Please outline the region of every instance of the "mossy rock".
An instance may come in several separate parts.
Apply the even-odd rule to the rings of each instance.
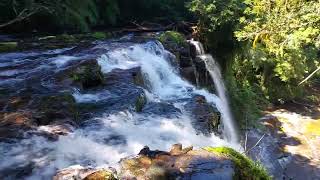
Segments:
[[[135,104],[135,108],[136,112],[142,112],[142,110],[146,104],[147,102],[147,100],[144,94],[140,95],[136,100]]]
[[[3,52],[8,52],[16,50],[18,47],[18,43],[16,42],[0,42],[0,53]]]
[[[167,31],[163,33],[162,33],[159,38],[159,41],[164,44],[169,43],[174,43],[180,46],[184,46],[187,45],[186,39],[184,35],[178,32],[174,31]]]
[[[112,172],[101,170],[102,171],[98,171],[91,174],[84,178],[84,180],[117,180],[117,179],[113,174]]]
[[[103,84],[104,82],[104,76],[101,70],[101,68],[95,61],[95,63],[80,67],[71,75],[71,77],[73,81],[81,84],[84,89],[88,89],[94,87],[96,87]]]
[[[239,180],[269,180],[273,179],[269,175],[264,167],[260,164],[253,161],[244,155],[238,152],[233,149],[226,147],[208,147],[204,149],[218,155],[225,156],[231,159],[234,163],[236,167],[236,173],[234,177],[234,179]]]

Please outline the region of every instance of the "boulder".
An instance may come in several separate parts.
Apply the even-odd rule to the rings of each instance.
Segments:
[[[83,167],[79,165],[75,165],[58,171],[54,177],[53,176],[53,180],[116,180],[116,173],[113,169],[101,168]]]
[[[56,81],[60,84],[67,86],[72,86],[70,85],[76,86],[80,89],[88,89],[93,88],[104,85],[104,76],[98,63],[97,60],[93,59],[89,59],[87,60],[83,60],[79,63],[80,62],[71,62],[71,64],[63,70],[56,74],[55,77]]]
[[[220,123],[220,112],[214,107],[207,102],[204,96],[199,95],[195,95],[192,99],[190,99],[188,103],[184,106],[186,110],[191,116],[192,120],[192,124],[195,130],[199,133],[201,133],[205,135],[209,135],[212,133],[218,133],[218,127]]]
[[[235,172],[233,162],[229,159],[223,156],[219,156],[215,154],[209,152],[205,150],[192,150],[192,147],[185,148],[183,149],[181,144],[175,144],[169,152],[159,151],[151,151],[147,146],[142,150],[137,157],[125,159],[121,160],[121,171],[119,175],[120,179],[135,179],[139,180],[150,179],[165,179],[181,179],[196,180],[215,179],[228,180],[233,178]]]

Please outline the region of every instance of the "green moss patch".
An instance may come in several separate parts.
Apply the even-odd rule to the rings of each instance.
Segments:
[[[243,155],[236,151],[230,148],[224,147],[208,147],[203,149],[213,153],[225,156],[231,159],[234,163],[236,167],[236,173],[234,177],[234,179],[247,180],[270,180],[272,179],[268,174],[265,168],[260,164],[253,161],[244,155]]]
[[[184,46],[186,43],[186,39],[184,35],[178,32],[174,31],[167,31],[162,34],[161,34],[159,38],[160,42],[164,43],[171,42],[175,43],[181,46]]]
[[[96,39],[106,39],[108,37],[106,33],[102,32],[95,32],[91,34],[92,37]]]
[[[16,42],[1,42],[0,45],[0,53],[3,52],[7,52],[16,50],[18,46],[18,43]]]
[[[135,103],[135,108],[136,112],[141,112],[147,101],[145,95],[140,95],[137,99]]]

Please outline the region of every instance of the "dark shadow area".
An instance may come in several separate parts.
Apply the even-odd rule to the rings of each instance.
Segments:
[[[274,106],[274,110],[285,109],[285,110],[306,116],[309,116],[314,119],[320,119],[320,92],[320,82],[316,81],[314,81],[311,86],[306,89],[305,96],[294,100],[289,101],[281,105]]]

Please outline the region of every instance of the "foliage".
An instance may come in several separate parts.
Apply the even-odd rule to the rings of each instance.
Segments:
[[[267,98],[271,99],[280,98],[287,99],[296,96],[301,89],[297,89],[298,83],[305,77],[307,73],[311,73],[319,64],[320,59],[319,55],[320,41],[320,1],[308,1],[304,0],[288,1],[246,0],[247,7],[244,11],[245,15],[239,19],[242,26],[235,34],[239,41],[244,41],[252,46],[247,49],[246,57],[242,59],[242,63],[247,63],[253,71],[252,75],[256,76],[259,83],[264,90]],[[279,89],[270,89],[271,87],[277,88]]]
[[[188,5],[190,11],[196,14],[199,20],[198,25],[199,30],[201,37],[201,41],[207,45],[211,51],[221,52],[223,51],[230,52],[230,49],[232,49],[236,43],[233,37],[233,33],[238,23],[238,20],[241,16],[244,5],[242,1],[236,0],[192,0]]]
[[[58,27],[57,29],[79,31],[89,31],[92,27],[101,26],[116,26],[138,21],[138,22],[149,21],[171,21],[182,20],[191,15],[184,6],[185,0],[134,0],[136,1],[128,0],[54,0],[5,0],[4,2],[0,2],[0,28],[2,23],[6,24],[9,20],[15,19],[18,21],[14,21],[13,25],[21,24],[18,29],[22,30],[24,23],[34,28],[42,29]],[[21,12],[23,16],[19,17]]]
[[[218,147],[214,148],[212,147],[208,147],[204,149],[206,150],[213,153],[217,153],[217,154],[226,156],[232,160],[235,164],[236,168],[236,174],[234,178],[234,179],[255,180],[271,180],[271,178],[268,174],[265,168],[261,165],[260,164],[253,161],[244,155],[243,155],[236,151],[230,148],[224,147]]]

